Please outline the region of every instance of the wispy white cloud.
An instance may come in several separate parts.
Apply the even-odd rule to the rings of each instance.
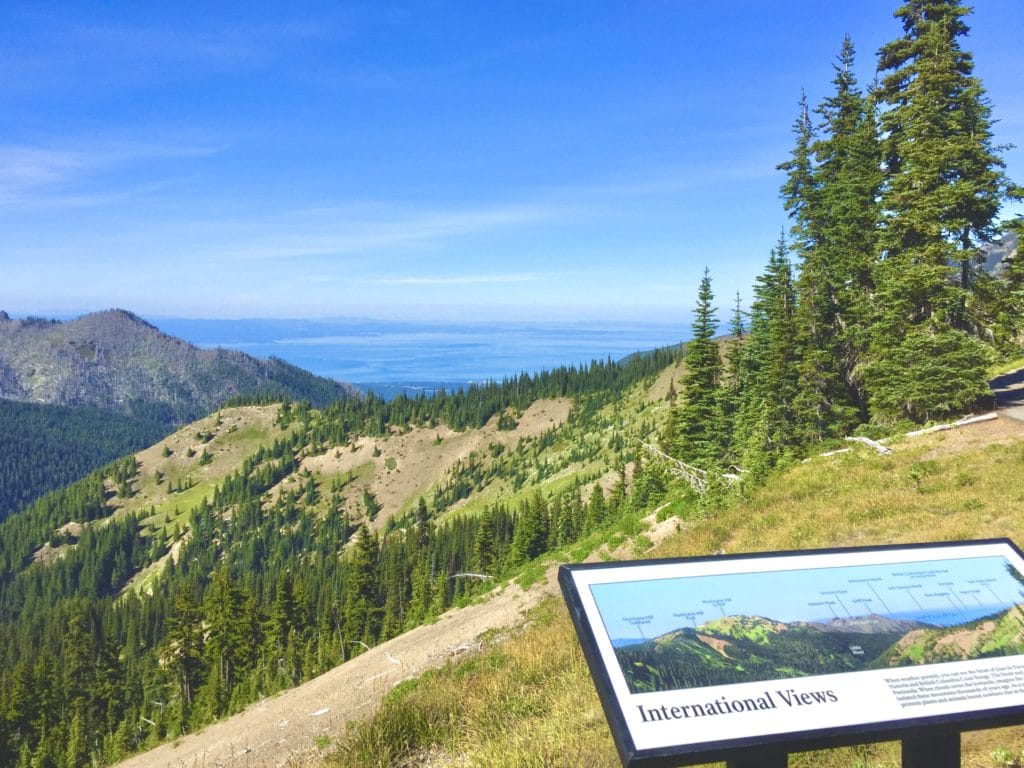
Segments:
[[[661,169],[650,174],[589,184],[554,186],[522,191],[520,200],[487,204],[457,203],[444,207],[376,201],[357,201],[287,212],[256,221],[217,222],[210,225],[224,233],[233,233],[228,246],[216,252],[221,258],[255,260],[301,259],[337,255],[371,254],[385,250],[421,248],[467,236],[495,234],[537,226],[598,219],[622,211],[625,206],[647,205],[650,200],[678,201],[685,193],[772,177],[774,166],[739,162],[724,167]]]
[[[668,167],[662,166],[654,170],[643,171],[631,177],[593,183],[552,187],[547,193],[551,196],[571,200],[578,206],[657,198],[672,198],[698,190],[706,190],[716,187],[724,187],[775,178],[777,174],[774,162],[760,158],[741,158],[726,162],[716,162],[712,160],[697,160],[684,164],[677,161]]]
[[[400,286],[452,286],[514,284],[537,282],[543,278],[539,275],[534,273],[524,273],[522,274],[485,274],[434,276],[387,276],[365,281],[370,284]]]
[[[5,186],[10,189],[30,189],[62,182],[79,173],[89,164],[81,153],[69,150],[47,149],[25,146],[7,145],[0,147],[0,186],[0,191]]]
[[[75,207],[104,204],[135,194],[153,185],[135,182],[130,189],[118,190],[91,186],[96,176],[114,168],[145,160],[197,157],[216,153],[220,149],[210,146],[192,146],[184,144],[127,141],[107,142],[51,147],[12,144],[0,145],[0,207]]]
[[[391,248],[414,248],[465,236],[485,234],[556,220],[567,214],[564,206],[549,204],[513,203],[485,206],[455,205],[444,209],[364,204],[300,211],[269,221],[211,225],[228,233],[237,232],[230,249],[217,251],[220,257],[251,260],[297,259],[319,256],[360,254]]]

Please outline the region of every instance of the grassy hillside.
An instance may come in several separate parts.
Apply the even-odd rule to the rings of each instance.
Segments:
[[[277,359],[260,360],[234,350],[201,349],[165,334],[134,315],[123,310],[90,314],[72,321],[14,320],[0,312],[0,520],[23,508],[43,494],[65,486],[114,459],[151,444],[183,424],[202,417],[230,401],[236,402],[288,398],[324,406],[338,399],[358,395],[353,387],[314,375]]]
[[[866,448],[801,463],[776,476],[747,498],[724,502],[718,509],[699,512],[678,488],[669,495],[674,509],[683,511],[676,533],[645,554],[651,557],[668,557],[790,549],[1003,537],[1024,542],[1024,424],[1002,419],[967,428],[895,441],[893,455],[881,456]],[[551,598],[534,616],[518,636],[489,646],[480,655],[405,684],[390,695],[377,715],[352,729],[332,757],[332,765],[359,766],[427,765],[435,766],[616,766],[620,764],[574,633],[560,598]],[[884,744],[791,756],[790,766],[898,766],[899,744]],[[1002,729],[964,735],[964,766],[994,766],[990,753],[997,748],[1022,749],[1024,729]]]

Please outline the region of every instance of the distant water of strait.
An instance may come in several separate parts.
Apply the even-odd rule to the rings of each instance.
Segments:
[[[165,332],[201,347],[221,347],[240,350],[256,357],[277,357],[314,373],[347,382],[390,399],[403,391],[412,397],[421,392],[434,393],[440,388],[452,390],[468,385],[566,366],[588,365],[592,360],[620,359],[632,353],[677,344],[689,337],[689,322],[672,323],[616,322],[598,323],[514,322],[467,324],[430,324],[367,320],[279,320],[275,319],[211,320],[164,318],[150,321]]]

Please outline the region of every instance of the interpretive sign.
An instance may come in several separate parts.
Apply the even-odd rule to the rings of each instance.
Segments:
[[[625,766],[687,765],[731,758],[758,744],[791,751],[900,737],[937,724],[961,731],[1024,722],[1024,556],[1009,540],[985,541],[562,566],[559,581]]]

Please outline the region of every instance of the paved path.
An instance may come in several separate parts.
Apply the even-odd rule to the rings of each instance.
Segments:
[[[1024,422],[1024,367],[996,378],[991,383],[991,388],[996,401],[997,408],[1007,416]]]

